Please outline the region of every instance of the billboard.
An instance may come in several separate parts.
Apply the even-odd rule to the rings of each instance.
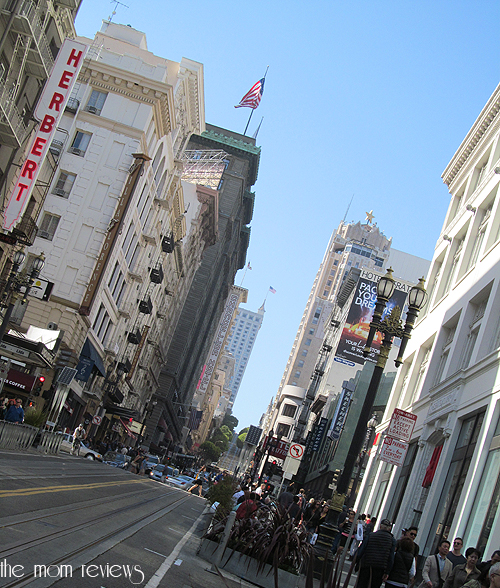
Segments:
[[[355,293],[346,320],[336,353],[336,357],[352,362],[363,365],[365,360],[363,353],[367,338],[377,298],[377,283],[383,274],[369,270],[363,269],[355,289]],[[383,318],[390,313],[395,306],[399,306],[402,311],[404,307],[407,294],[414,284],[396,280],[396,288],[383,313]],[[376,332],[367,360],[376,361],[383,334]]]

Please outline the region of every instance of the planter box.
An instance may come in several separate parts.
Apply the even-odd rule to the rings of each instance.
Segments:
[[[243,579],[253,583],[263,588],[275,588],[274,579],[274,574],[270,565],[266,564],[261,572],[257,574],[258,562],[254,559],[228,548],[225,551],[221,562],[218,567],[227,571]],[[216,562],[218,543],[216,542],[202,539],[198,555],[204,559],[212,563]],[[286,571],[279,569],[278,576],[279,588],[297,588],[301,577]]]

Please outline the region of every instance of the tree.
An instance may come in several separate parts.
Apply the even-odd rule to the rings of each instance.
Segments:
[[[222,452],[215,444],[210,441],[206,441],[200,445],[199,449],[205,462],[216,462],[219,458]]]
[[[229,444],[229,440],[221,429],[216,429],[212,435],[210,441],[223,452],[227,451]]]
[[[222,425],[226,425],[232,432],[237,427],[239,422],[237,418],[227,413],[224,417]]]
[[[220,427],[220,431],[225,435],[229,442],[231,442],[233,436],[233,432],[225,425],[223,425]]]
[[[246,437],[249,430],[249,427],[245,427],[247,428],[242,429],[238,435],[236,443],[238,448],[241,449],[243,448]]]

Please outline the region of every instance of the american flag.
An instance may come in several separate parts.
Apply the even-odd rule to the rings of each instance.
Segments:
[[[276,291],[273,287],[269,287],[269,291],[274,294],[276,293]]]
[[[241,100],[239,104],[234,108],[245,107],[250,107],[248,108],[256,109],[260,103],[264,88],[265,77],[257,82]]]

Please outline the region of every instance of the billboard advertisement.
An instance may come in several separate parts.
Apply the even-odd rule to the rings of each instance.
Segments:
[[[384,274],[364,269],[355,288],[355,293],[346,320],[336,353],[337,358],[363,365],[365,360],[363,353],[367,338],[377,298],[377,283]],[[389,314],[395,306],[399,306],[402,311],[405,305],[407,294],[414,284],[396,280],[396,288],[383,313],[383,318]],[[383,335],[377,331],[372,344],[370,353],[366,359],[376,361]]]

